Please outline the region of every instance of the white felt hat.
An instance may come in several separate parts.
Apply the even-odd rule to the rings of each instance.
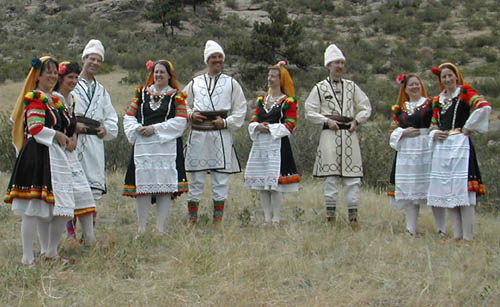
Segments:
[[[84,49],[82,55],[82,59],[86,56],[90,54],[96,54],[101,56],[103,62],[104,60],[104,55],[105,53],[104,48],[100,40],[91,39],[87,44]]]
[[[330,62],[337,60],[341,60],[340,59],[345,61],[345,58],[342,52],[335,44],[330,44],[325,51],[324,56],[324,64],[325,68]]]
[[[225,58],[225,54],[221,46],[216,42],[212,40],[208,40],[206,43],[204,51],[204,61],[207,65],[208,58],[212,55],[216,53],[218,53],[222,54],[223,62]]]

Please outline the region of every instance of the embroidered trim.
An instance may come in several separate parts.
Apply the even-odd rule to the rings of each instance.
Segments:
[[[64,216],[73,217],[74,215],[74,208],[69,208],[57,206],[54,206],[53,215],[56,216]]]
[[[178,184],[151,184],[147,185],[137,185],[136,188],[136,194],[153,194],[166,193],[170,193],[177,192],[178,190]]]
[[[453,208],[459,206],[467,206],[471,205],[468,197],[448,197],[428,196],[428,205],[431,206],[441,207],[448,208]]]

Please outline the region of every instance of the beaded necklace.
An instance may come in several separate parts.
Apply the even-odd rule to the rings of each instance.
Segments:
[[[279,96],[275,98],[274,98],[270,95],[268,95],[266,96],[265,105],[263,106],[266,112],[269,112],[284,96],[285,98],[285,94],[283,94]]]
[[[167,94],[172,90],[174,89],[169,86],[168,86],[160,90],[158,90],[154,84],[152,85],[146,89],[150,95],[150,99],[149,102],[150,108],[154,111],[158,110],[162,103],[164,98],[168,95]]]
[[[441,105],[442,105],[440,113],[443,114],[453,105],[453,102],[460,92],[461,87],[458,87],[453,94],[451,98],[440,96],[440,101]],[[457,112],[459,103],[458,98],[457,98],[453,114],[451,130],[455,129],[455,125]]]
[[[407,114],[411,116],[412,115],[417,111],[424,108],[427,104],[425,103],[427,99],[426,97],[421,97],[419,100],[415,101],[409,101],[405,102],[404,106],[404,110]]]

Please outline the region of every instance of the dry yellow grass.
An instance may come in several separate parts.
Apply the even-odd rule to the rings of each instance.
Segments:
[[[194,228],[186,224],[186,196],[176,200],[167,222],[167,235],[161,236],[153,231],[154,212],[151,217],[147,235],[136,240],[135,200],[120,196],[124,173],[109,174],[109,193],[100,206],[97,227],[98,244],[90,250],[62,246],[62,253],[78,258],[78,264],[71,266],[40,264],[30,270],[21,265],[20,219],[6,205],[0,206],[0,279],[1,283],[0,304],[26,306],[125,306],[355,306],[496,306],[500,298],[500,243],[498,236],[500,226],[493,216],[478,215],[476,240],[468,246],[449,240],[444,241],[435,236],[431,210],[422,210],[419,237],[411,238],[404,234],[404,214],[389,209],[387,197],[365,189],[362,195],[360,231],[352,231],[345,221],[345,207],[340,208],[341,218],[336,226],[325,224],[321,181],[307,179],[301,185],[301,193],[287,195],[283,212],[283,225],[275,228],[263,228],[262,215],[257,196],[243,187],[242,175],[233,175],[231,182],[230,196],[222,225],[214,226],[210,220],[212,209],[208,201],[203,202],[200,209],[200,223]],[[6,187],[8,176],[3,176],[1,187]]]

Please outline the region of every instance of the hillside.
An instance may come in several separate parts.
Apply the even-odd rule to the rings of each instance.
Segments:
[[[224,47],[228,56],[226,70],[243,81],[246,92],[250,94],[262,89],[264,72],[262,68],[278,59],[288,60],[293,67],[300,64],[300,68],[293,69],[300,96],[304,96],[314,82],[325,75],[326,71],[322,66],[323,50],[329,43],[334,42],[342,48],[347,57],[347,76],[357,81],[381,108],[392,103],[396,86],[391,82],[398,73],[417,72],[422,73],[433,93],[437,90],[435,79],[429,73],[430,68],[444,61],[457,62],[463,70],[467,80],[474,81],[483,93],[497,102],[500,94],[498,79],[500,42],[498,10],[495,0],[414,0],[380,1],[358,0],[349,1],[301,0],[269,1],[250,0],[202,1],[177,1],[181,19],[179,28],[174,28],[174,36],[170,34],[171,29],[144,17],[154,1],[122,0],[89,0],[82,4],[67,0],[3,0],[7,3],[0,10],[1,35],[0,50],[0,81],[7,79],[20,79],[24,77],[29,59],[47,53],[62,59],[76,60],[88,39],[97,38],[102,40],[106,48],[106,66],[108,71],[118,66],[129,71],[129,75],[124,81],[135,83],[142,80],[145,73],[143,68],[146,60],[164,57],[170,58],[176,64],[180,81],[187,81],[198,71],[204,68],[202,53],[205,40],[211,38],[218,40]],[[279,47],[265,47],[255,31],[254,22],[270,24],[269,12],[279,6],[286,8],[287,20],[297,22],[295,37],[275,37]],[[260,49],[270,48],[266,58],[253,58],[248,44]],[[288,48],[293,48],[302,58],[295,58]],[[192,3],[197,3],[195,13]]]

